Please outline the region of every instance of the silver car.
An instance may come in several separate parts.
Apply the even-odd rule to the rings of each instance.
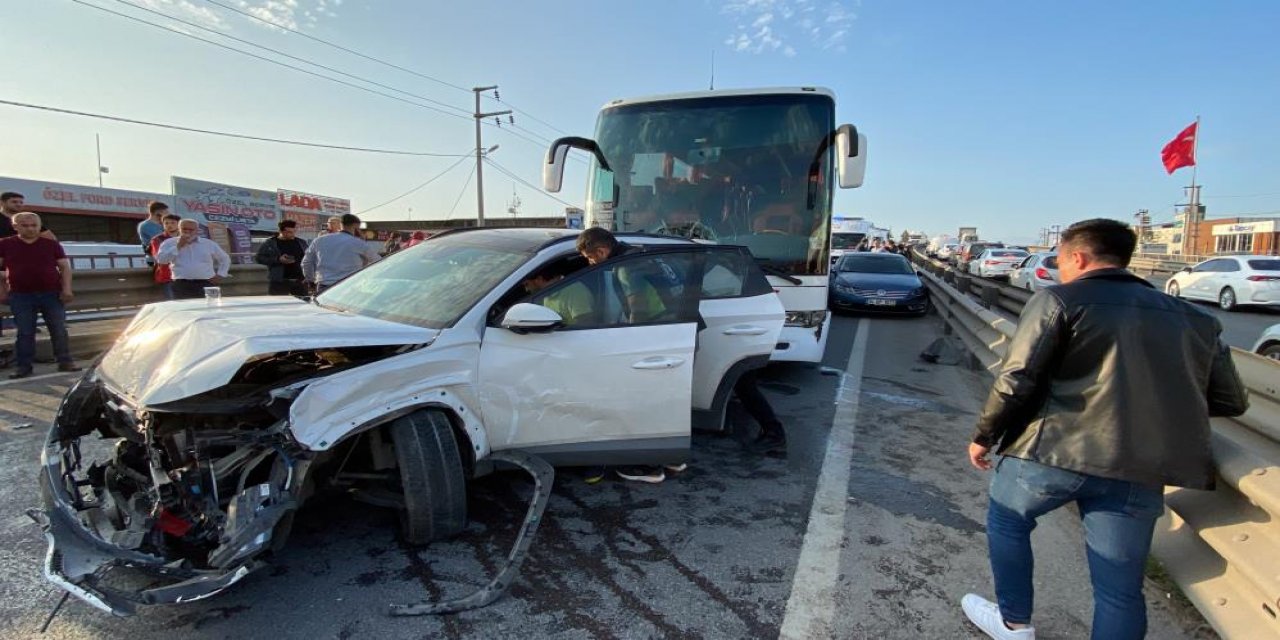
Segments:
[[[1235,310],[1239,306],[1263,306],[1280,308],[1280,257],[1244,255],[1240,256],[1227,256],[1210,259],[1174,274],[1166,285],[1166,292],[1171,296],[1214,302],[1225,311]]]
[[[1047,252],[1033,254],[1024,259],[1009,275],[1010,285],[1030,291],[1038,291],[1045,287],[1060,283],[1057,260],[1059,256],[1054,252]]]
[[[985,250],[969,263],[968,273],[987,278],[1008,277],[1011,271],[1028,256],[1028,252],[1017,249],[991,248]]]

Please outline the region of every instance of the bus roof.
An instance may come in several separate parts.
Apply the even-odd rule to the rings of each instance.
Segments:
[[[602,110],[618,107],[645,103],[723,97],[770,95],[820,95],[835,100],[834,92],[824,87],[798,87],[780,87],[714,90],[676,93],[612,100],[603,106]]]

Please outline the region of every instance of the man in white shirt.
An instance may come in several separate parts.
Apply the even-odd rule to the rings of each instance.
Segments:
[[[217,285],[229,273],[230,259],[226,252],[215,242],[199,235],[199,223],[193,219],[184,219],[179,224],[179,235],[162,242],[154,258],[161,264],[171,265],[174,299],[204,298],[204,288]]]
[[[347,213],[341,217],[342,231],[328,234],[319,237],[308,246],[301,265],[305,280],[311,283],[316,293],[320,293],[343,278],[381,259],[376,250],[368,243],[358,237],[360,220],[356,215]]]

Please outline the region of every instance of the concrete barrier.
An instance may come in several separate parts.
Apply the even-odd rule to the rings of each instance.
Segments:
[[[1157,526],[1153,551],[1179,586],[1221,636],[1228,638],[1280,638],[1280,363],[1233,347],[1233,359],[1250,393],[1250,410],[1240,418],[1212,420],[1212,449],[1220,480],[1218,489],[1212,492],[1166,488],[1166,512]],[[931,274],[925,276],[936,309],[989,372],[997,372],[1017,324],[984,309],[964,293]]]

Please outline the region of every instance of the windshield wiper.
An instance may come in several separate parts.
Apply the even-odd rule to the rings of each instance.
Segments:
[[[799,285],[804,284],[802,280],[792,275],[787,271],[780,267],[771,264],[761,259],[758,263],[762,270],[771,275],[779,277],[794,285]]]

